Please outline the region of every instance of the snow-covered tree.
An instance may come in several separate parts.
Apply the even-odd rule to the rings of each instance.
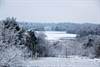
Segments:
[[[35,51],[32,51],[34,48],[30,46],[34,46],[36,44],[35,41],[35,34],[34,36],[31,32],[27,33],[29,34],[29,37],[25,35],[25,31],[26,32],[22,27],[21,29],[17,23],[15,18],[7,18],[6,20],[0,21],[0,67],[12,65],[10,66],[11,67],[11,66],[14,67],[13,65],[15,65],[17,63],[23,64],[21,63],[23,59],[24,61],[25,59],[30,57],[30,59],[33,55],[33,52]]]
[[[36,46],[38,55],[39,57],[43,57],[48,56],[48,47],[49,49],[48,45],[48,41],[45,39],[46,35],[44,33],[40,32],[36,32],[35,35],[36,33],[37,43],[39,45]]]

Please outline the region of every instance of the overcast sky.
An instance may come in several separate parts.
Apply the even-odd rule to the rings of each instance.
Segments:
[[[57,22],[55,21],[59,22],[61,21],[64,22],[78,22],[76,23],[83,22],[81,23],[86,22],[99,23],[100,21],[100,0],[0,0],[0,18],[4,18],[9,16],[11,17],[13,16],[17,18],[17,20],[24,21],[31,21],[35,22],[33,21],[49,22]]]

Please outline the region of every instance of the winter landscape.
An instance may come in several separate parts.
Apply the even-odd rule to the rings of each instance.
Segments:
[[[46,24],[42,23],[21,23],[17,22],[15,18],[7,18],[7,19],[0,21],[0,67],[90,67],[99,67],[100,65],[100,29],[100,25],[98,24],[79,24],[71,23],[71,26],[70,23],[64,23],[56,24],[53,26],[52,27],[52,23]],[[68,29],[67,26],[70,26]],[[73,29],[71,28],[74,27]],[[41,25],[43,24],[43,26]],[[51,26],[49,25],[51,24]]]
[[[100,0],[0,0],[0,67],[100,67]]]

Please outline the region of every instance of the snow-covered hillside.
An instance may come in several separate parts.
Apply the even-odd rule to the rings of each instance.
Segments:
[[[90,59],[85,57],[71,56],[67,58],[60,58],[50,57],[40,58],[36,60],[30,61],[28,62],[28,66],[31,67],[100,67],[100,59]]]

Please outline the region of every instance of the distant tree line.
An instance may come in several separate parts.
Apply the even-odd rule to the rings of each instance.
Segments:
[[[78,24],[74,23],[67,23],[63,22],[61,23],[19,23],[20,26],[27,29],[33,29],[37,31],[66,31],[67,33],[80,34],[80,36],[84,36],[89,34],[93,34],[100,35],[99,31],[100,32],[99,30],[100,26],[99,24],[94,24],[88,23],[80,24],[76,23]],[[44,29],[47,28],[49,29]]]

